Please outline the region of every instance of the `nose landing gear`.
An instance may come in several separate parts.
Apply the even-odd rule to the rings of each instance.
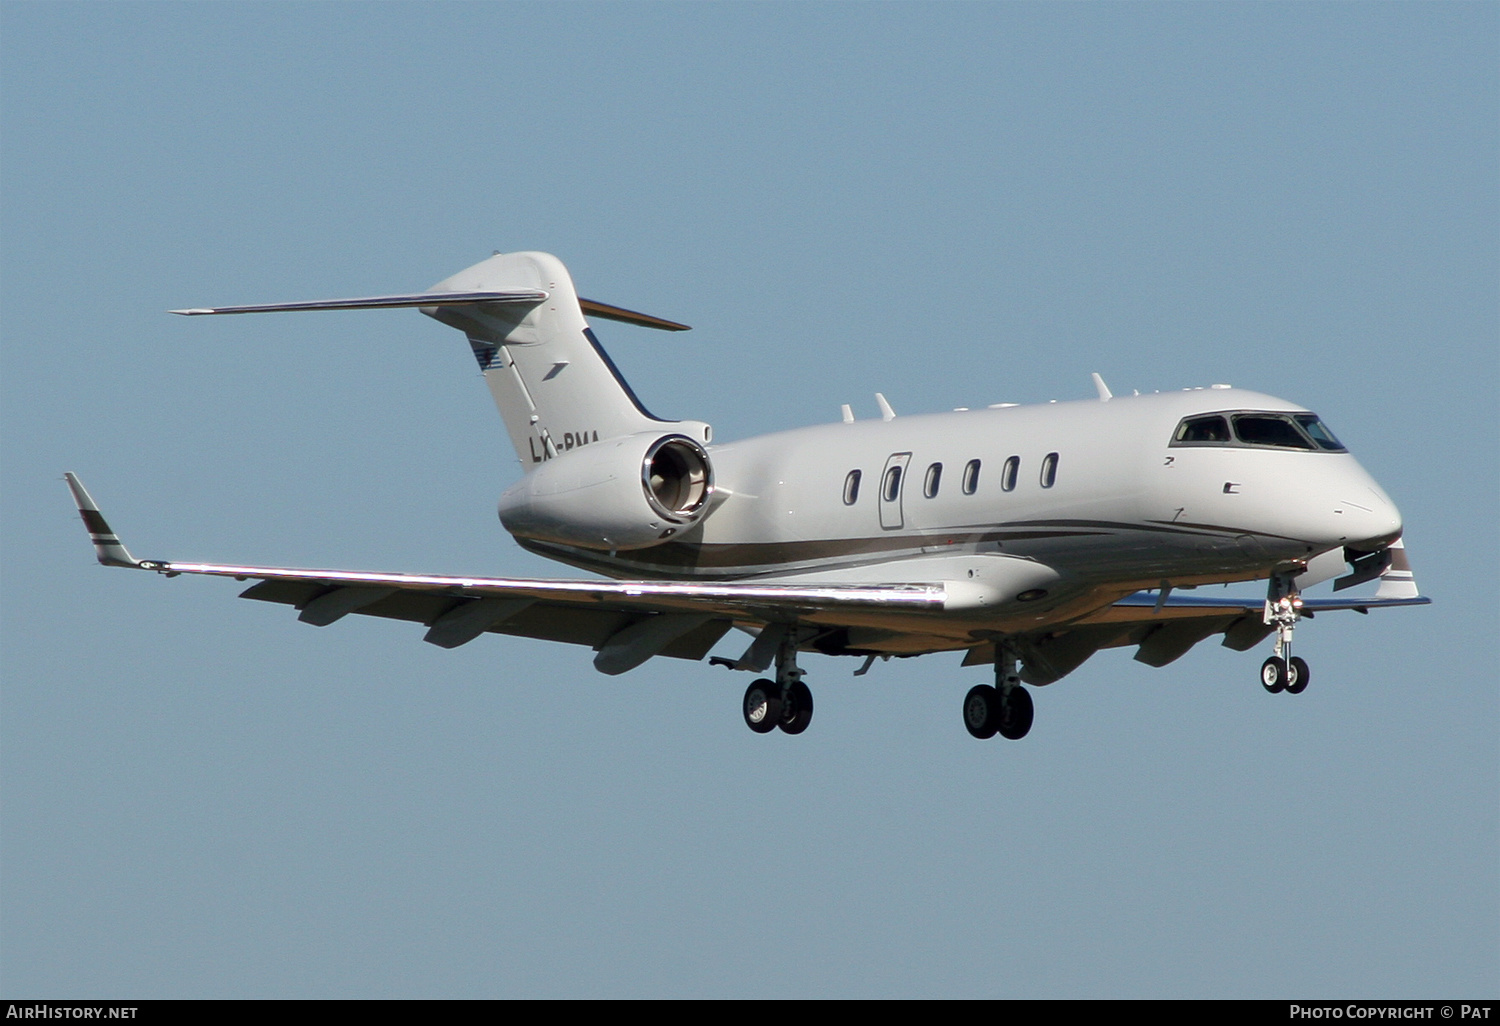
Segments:
[[[1284,692],[1298,694],[1305,690],[1310,680],[1310,671],[1306,660],[1290,655],[1294,628],[1301,616],[1302,601],[1293,580],[1289,575],[1272,575],[1262,621],[1276,630],[1275,654],[1263,662],[1260,673],[1262,686],[1270,693]]]

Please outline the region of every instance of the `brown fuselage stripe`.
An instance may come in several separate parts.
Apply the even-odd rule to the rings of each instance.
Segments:
[[[624,565],[637,572],[671,575],[689,569],[756,570],[770,566],[863,556],[951,544],[955,546],[1111,535],[1130,532],[1145,532],[1193,537],[1212,535],[1220,537],[1253,534],[1275,539],[1280,537],[1231,527],[1204,524],[1132,523],[1083,520],[1021,521],[1006,526],[958,527],[927,535],[897,534],[859,538],[772,542],[709,544],[670,542],[641,551],[641,556],[619,555],[612,558],[584,549],[518,538],[527,549],[581,566],[619,570]]]

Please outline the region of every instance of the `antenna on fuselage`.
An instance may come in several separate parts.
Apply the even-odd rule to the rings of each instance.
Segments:
[[[841,413],[843,423],[853,423],[855,419],[851,406],[848,404],[841,404]]]
[[[882,393],[876,392],[875,398],[881,412],[882,420],[887,422],[895,419],[896,415],[893,409]]]
[[[1100,374],[1096,372],[1092,372],[1091,377],[1097,391],[1100,401],[1107,401],[1112,398],[1112,394]]]

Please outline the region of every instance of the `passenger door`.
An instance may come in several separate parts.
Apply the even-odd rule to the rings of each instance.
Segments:
[[[912,456],[910,452],[892,454],[887,461],[879,482],[879,509],[882,529],[898,529],[904,526],[902,499],[908,467]]]

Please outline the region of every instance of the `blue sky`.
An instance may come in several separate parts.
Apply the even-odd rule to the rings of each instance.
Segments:
[[[15,996],[1428,996],[1493,993],[1500,980],[1500,709],[1496,538],[1500,293],[1500,11],[1495,5],[90,4],[0,3],[0,611],[0,992]],[[97,567],[60,478],[78,471],[138,556],[369,569],[550,575],[558,569],[520,551],[495,522],[494,501],[519,470],[460,337],[411,311],[203,320],[167,317],[168,308],[421,289],[499,249],[558,253],[585,295],[694,324],[675,335],[604,323],[598,333],[649,409],[712,422],[719,440],[834,419],[843,401],[870,416],[877,389],[901,412],[1091,396],[1094,370],[1118,392],[1233,382],[1315,408],[1395,499],[1428,608],[1319,618],[1297,634],[1316,678],[1299,699],[1262,693],[1259,658],[1206,643],[1163,671],[1108,651],[1037,696],[1037,725],[1023,743],[976,743],[961,728],[959,700],[983,675],[946,656],[889,662],[853,679],[854,660],[807,659],[819,717],[801,738],[751,735],[737,712],[744,679],[708,665],[658,659],[618,679],[594,673],[587,650],[493,637],[441,652],[410,625],[351,619],[317,630],[221,581],[158,578]]]

